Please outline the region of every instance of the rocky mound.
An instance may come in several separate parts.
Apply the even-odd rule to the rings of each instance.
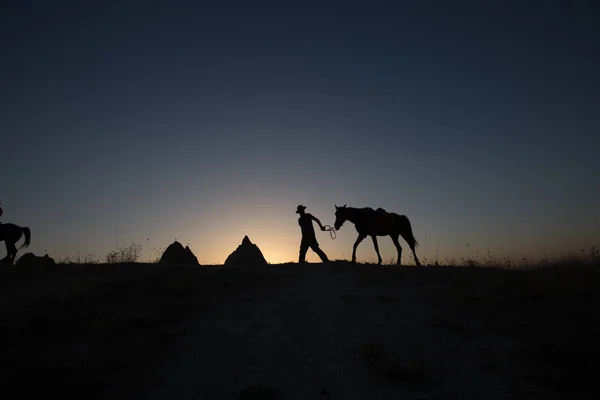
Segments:
[[[225,261],[224,266],[249,266],[266,265],[268,264],[258,246],[252,243],[246,235],[242,242],[235,251],[230,254]]]
[[[20,267],[26,266],[27,267],[50,267],[56,265],[55,261],[47,254],[43,256],[37,256],[32,253],[26,253],[16,261],[15,266]]]
[[[172,244],[167,247],[162,256],[159,262],[164,264],[195,265],[199,264],[197,258],[188,246],[184,247],[178,241],[174,241]]]

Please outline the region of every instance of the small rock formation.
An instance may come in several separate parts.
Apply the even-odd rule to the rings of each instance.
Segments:
[[[168,246],[161,257],[159,263],[166,264],[193,265],[198,265],[199,263],[196,257],[188,246],[184,247],[178,241],[174,241],[171,245]]]
[[[268,264],[258,246],[252,243],[246,235],[242,242],[235,251],[230,254],[225,261],[224,266],[249,266],[266,265]]]
[[[56,265],[55,261],[50,257],[46,253],[43,257],[41,256],[37,256],[32,253],[26,253],[16,261],[15,266],[20,267],[51,267]]]

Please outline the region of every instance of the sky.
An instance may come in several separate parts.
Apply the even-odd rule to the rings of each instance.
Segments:
[[[47,252],[57,259],[90,253],[100,260],[116,247],[135,242],[144,246],[143,260],[176,240],[190,247],[202,264],[221,264],[247,234],[272,264],[297,260],[300,235],[295,206],[302,204],[324,224],[334,225],[335,205],[381,208],[408,216],[419,244],[418,256],[429,261],[480,255],[540,258],[600,245],[600,186],[598,182],[600,139],[600,6],[591,1],[319,1],[287,2],[279,1],[4,1],[0,9],[0,134],[2,138],[0,202],[4,212],[0,221],[31,227],[31,252],[41,255]],[[350,259],[357,231],[347,222],[332,241],[327,233],[316,233],[321,247],[331,259]],[[378,238],[384,262],[395,262],[396,252],[389,237]],[[357,250],[358,261],[377,260],[371,240],[365,240]],[[406,244],[402,241],[404,263],[413,264]],[[309,250],[307,261],[320,260]]]

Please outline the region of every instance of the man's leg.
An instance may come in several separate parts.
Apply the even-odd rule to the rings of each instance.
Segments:
[[[305,258],[309,245],[306,240],[302,240],[300,245],[299,256],[299,263],[305,263]]]
[[[329,262],[329,260],[325,253],[320,249],[318,242],[314,241],[311,245],[310,248],[319,256],[323,263],[324,262]]]

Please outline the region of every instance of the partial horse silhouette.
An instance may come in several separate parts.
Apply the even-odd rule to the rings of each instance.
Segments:
[[[3,262],[8,261],[12,265],[17,254],[18,250],[16,244],[24,234],[25,241],[19,249],[30,245],[31,233],[29,227],[23,227],[10,223],[0,223],[0,241],[4,241],[7,249],[7,256],[1,260]]]
[[[402,250],[398,239],[401,235],[409,246],[412,251],[416,265],[421,266],[415,251],[415,246],[419,245],[413,235],[412,228],[410,222],[406,216],[387,212],[381,208],[374,210],[371,207],[359,208],[346,207],[346,205],[339,207],[336,204],[336,220],[334,226],[336,230],[340,229],[345,221],[349,221],[353,223],[358,233],[358,237],[353,246],[352,262],[356,262],[356,251],[358,246],[366,236],[371,236],[378,258],[378,265],[382,263],[377,240],[377,236],[390,236],[397,250],[398,256],[397,265],[401,265],[401,258]]]

